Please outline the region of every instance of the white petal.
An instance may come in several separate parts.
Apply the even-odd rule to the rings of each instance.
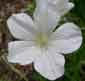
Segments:
[[[82,42],[82,35],[80,29],[78,28],[79,27],[72,23],[67,23],[63,25],[56,30],[53,35],[54,35],[53,37],[55,40],[51,43],[53,43],[53,47],[57,50],[55,51],[66,54],[71,53],[75,51],[81,46]]]
[[[56,14],[50,11],[48,11],[48,12],[42,15],[38,16],[39,18],[35,20],[35,22],[38,28],[38,31],[43,32],[53,32],[53,31],[56,27],[57,26],[60,19],[60,18],[55,15]]]
[[[38,29],[43,32],[46,32],[53,31],[53,29],[57,26],[60,19],[60,17],[55,14],[57,13],[53,12],[54,11],[49,8],[48,0],[36,0],[36,6],[37,4],[34,14],[34,19],[37,24],[38,22],[38,26],[39,28]]]
[[[49,7],[54,13],[55,11],[58,16],[63,16],[65,14],[74,7],[74,6],[75,5],[67,0],[54,0],[53,2],[50,0],[49,1]]]
[[[48,30],[53,32],[53,31],[56,27],[57,26],[59,21],[60,21],[60,17],[58,17],[55,13],[50,10],[48,12],[48,23],[47,21],[48,25]]]
[[[48,3],[47,2],[49,1],[45,0],[36,0],[36,8],[34,13],[34,17],[35,19],[39,16],[45,12],[47,12],[47,10],[48,4],[47,6]]]
[[[8,48],[8,53],[9,51],[8,57],[7,57],[9,62],[16,63],[18,63],[22,65],[28,64],[32,63],[35,58],[37,57],[38,53],[38,49],[37,49],[32,41],[27,41],[29,42],[23,41],[17,41],[9,43]]]
[[[69,11],[74,7],[74,4],[70,2],[68,1],[70,0],[36,0],[36,5],[37,5],[34,13],[34,17],[35,19],[44,13],[49,11],[49,10],[54,13],[55,12],[57,17],[59,17],[60,15],[60,17],[67,13]]]
[[[50,51],[46,53],[43,53],[42,51],[42,56],[40,57],[34,62],[35,70],[38,72],[44,77],[50,80],[54,80],[60,77],[64,74],[64,62],[65,64],[64,56],[63,56],[59,54],[55,54],[55,52],[51,51],[53,52]]]
[[[32,33],[33,33],[35,29],[34,26],[33,22],[30,16],[29,16],[24,13],[18,13],[20,14],[15,14],[10,17],[7,22],[10,32],[12,33],[15,38],[22,39],[31,39],[31,37],[33,37]]]

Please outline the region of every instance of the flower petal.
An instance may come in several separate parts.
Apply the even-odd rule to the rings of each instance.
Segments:
[[[10,17],[7,22],[10,32],[12,33],[15,38],[22,39],[31,39],[32,36],[33,38],[33,33],[35,30],[33,22],[30,16],[29,16],[24,13],[18,13],[20,14],[15,14]]]
[[[67,0],[55,0],[51,1],[53,0],[48,0],[49,4],[49,7],[54,13],[55,11],[58,16],[63,16],[65,14],[74,7],[74,4],[70,2]]]
[[[46,32],[53,31],[56,26],[57,26],[60,19],[60,17],[56,15],[55,11],[54,13],[53,10],[50,10],[48,2],[48,0],[36,0],[36,4],[37,4],[34,14],[34,19],[37,24],[38,22],[38,26],[39,28],[38,29],[43,32]]]
[[[68,12],[70,10],[74,7],[74,4],[70,2],[68,1],[70,0],[36,0],[36,4],[37,4],[34,15],[36,16],[34,17],[38,16],[44,12],[49,11],[47,10],[51,10],[51,12],[56,12],[57,14],[55,15],[60,16],[61,16]]]
[[[53,47],[56,48],[56,51],[62,53],[66,54],[71,53],[76,50],[81,46],[82,42],[82,35],[80,29],[78,28],[79,27],[72,23],[67,23],[63,25],[54,32],[53,37],[54,41],[51,43],[53,43]]]
[[[48,19],[47,17],[48,21],[47,24],[48,22],[48,30],[53,32],[53,31],[56,27],[57,26],[59,21],[60,21],[60,17],[55,14],[55,13],[50,10],[48,12]]]
[[[63,56],[59,54],[54,54],[56,53],[52,51],[51,53],[50,49],[47,53],[43,53],[42,51],[42,55],[39,59],[38,57],[37,59],[34,63],[35,70],[38,72],[44,77],[50,80],[54,80],[60,77],[64,74],[64,62],[65,64],[64,56]]]
[[[34,13],[34,17],[35,19],[39,16],[45,12],[47,12],[48,2],[47,0],[36,0],[36,8]]]
[[[37,57],[38,53],[38,49],[37,49],[32,41],[17,41],[9,43],[8,47],[8,51],[9,53],[8,57],[7,57],[9,62],[16,63],[18,63],[22,65],[28,64],[32,63],[35,58]]]
[[[56,14],[50,11],[48,11],[48,12],[43,14],[39,16],[38,17],[35,21],[36,26],[37,24],[38,30],[38,31],[43,32],[53,32],[53,31],[58,24],[58,23],[60,19],[60,18],[55,15]]]

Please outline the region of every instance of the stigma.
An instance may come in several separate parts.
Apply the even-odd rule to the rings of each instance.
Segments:
[[[48,43],[48,36],[46,34],[40,33],[36,36],[36,40],[35,41],[38,46],[43,47],[47,45]]]

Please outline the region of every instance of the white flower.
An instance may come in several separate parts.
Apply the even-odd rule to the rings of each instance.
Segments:
[[[60,17],[63,16],[65,14],[69,11],[74,7],[74,4],[72,2],[69,2],[69,0],[36,0],[36,4],[37,4],[36,9],[35,9],[35,14],[34,14],[34,17],[36,15],[37,16],[44,11],[45,11],[45,10],[47,11],[48,10],[48,12],[51,12],[57,15],[56,16],[60,16]],[[46,10],[46,9],[48,9]],[[39,13],[39,14],[38,14]]]
[[[29,16],[24,13],[19,13],[21,14],[15,14],[8,19],[7,23],[11,33],[13,34],[13,36],[19,39],[20,39],[20,41],[16,41],[12,42],[9,43],[8,48],[9,53],[8,58],[7,56],[9,62],[16,63],[20,63],[18,64],[24,65],[29,64],[33,62],[34,63],[34,67],[36,71],[40,73],[41,75],[50,80],[54,80],[58,78],[64,74],[64,68],[65,60],[63,54],[67,54],[71,53],[79,48],[82,42],[82,37],[80,29],[74,24],[72,23],[66,23],[64,24],[60,27],[54,32],[52,32],[52,31],[55,26],[55,24],[56,22],[51,21],[53,20],[47,20],[50,18],[45,14],[44,16],[40,16],[38,21],[38,19],[37,19],[33,21],[30,16]],[[56,19],[53,16],[54,20]]]
[[[53,0],[53,2],[53,3],[51,3],[52,1],[50,0],[36,0],[37,2],[37,6],[35,11],[34,14],[33,21],[32,18],[30,16],[24,13],[15,14],[10,17],[7,22],[9,29],[12,34],[15,38],[20,39],[20,40],[12,42],[11,41],[8,45],[8,51],[9,53],[7,57],[9,62],[16,63],[20,63],[18,64],[24,65],[28,64],[33,63],[34,65],[35,70],[41,74],[44,77],[50,80],[54,80],[60,77],[64,74],[64,68],[65,60],[63,54],[67,54],[71,53],[76,50],[81,46],[82,40],[82,35],[80,30],[75,24],[71,23],[66,23],[61,26],[54,32],[53,33],[54,28],[58,25],[58,22],[60,19],[59,15],[60,16],[64,14],[69,10],[70,10],[70,7],[68,7],[68,9],[65,7],[64,6],[69,4],[67,0],[66,5],[63,0],[62,1],[58,0]],[[59,1],[56,4],[60,3],[63,5],[59,6],[55,6],[55,2],[54,4],[55,1]],[[64,11],[61,10],[64,9]],[[55,10],[56,8],[56,12]]]

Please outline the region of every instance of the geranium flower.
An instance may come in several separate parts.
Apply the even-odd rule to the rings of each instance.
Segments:
[[[81,45],[82,41],[82,35],[80,30],[77,25],[76,25],[72,23],[66,23],[61,26],[54,32],[53,33],[54,28],[58,25],[58,22],[60,19],[54,12],[48,11],[48,7],[45,7],[46,8],[40,11],[38,10],[36,11],[35,9],[34,15],[34,19],[33,19],[28,15],[24,13],[14,14],[7,20],[7,23],[10,31],[15,38],[20,39],[20,40],[12,42],[11,41],[8,45],[8,55],[7,57],[9,62],[14,63],[18,63],[22,65],[26,65],[31,63],[35,64],[34,65],[35,70],[41,74],[44,77],[50,80],[54,80],[60,77],[64,74],[64,67],[65,61],[63,53],[64,54],[68,54],[73,52],[78,49]],[[46,6],[48,4],[44,5]],[[42,9],[41,6],[40,8]]]

